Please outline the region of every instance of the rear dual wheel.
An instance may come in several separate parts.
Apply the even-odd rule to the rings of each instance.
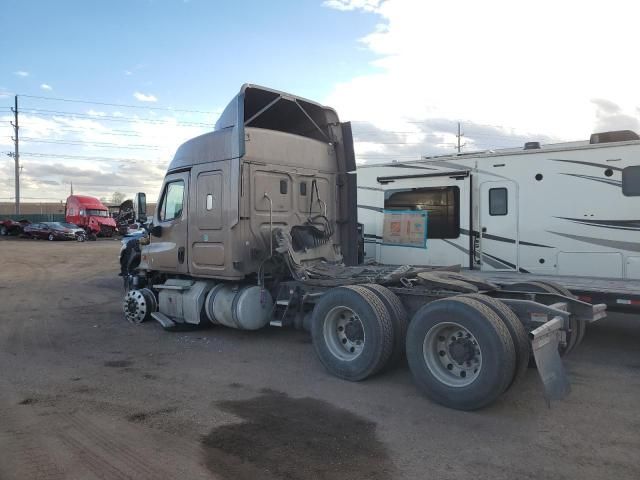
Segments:
[[[524,326],[516,314],[504,303],[498,299],[481,294],[466,294],[462,296],[476,300],[488,306],[502,321],[508,329],[514,344],[516,360],[516,365],[513,378],[507,388],[509,388],[523,377],[527,371],[531,352],[531,347],[527,332]]]
[[[394,343],[394,333],[391,315],[384,302],[372,291],[361,286],[346,286],[332,289],[325,293],[315,306],[312,314],[311,327],[312,342],[316,353],[320,361],[331,374],[349,381],[360,381],[380,371],[387,363],[392,354]]]
[[[393,329],[393,345],[392,352],[386,366],[393,367],[402,362],[405,357],[405,347],[408,324],[408,315],[399,297],[389,289],[379,284],[363,284],[362,287],[374,293],[384,304],[390,317]]]
[[[423,393],[436,402],[449,407],[462,410],[475,410],[488,405],[506,390],[513,380],[518,360],[511,333],[503,320],[489,306],[474,298],[459,296],[435,301],[421,307],[413,317],[409,325],[406,342],[406,351],[408,363],[416,384]]]

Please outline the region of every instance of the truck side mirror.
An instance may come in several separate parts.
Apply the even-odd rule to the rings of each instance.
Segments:
[[[140,222],[145,222],[147,218],[146,207],[146,195],[144,192],[140,192],[135,195],[135,200],[134,207],[136,210],[136,220]]]
[[[152,226],[150,231],[151,235],[155,236],[156,237],[161,237],[162,231],[162,227],[159,225],[156,225]]]

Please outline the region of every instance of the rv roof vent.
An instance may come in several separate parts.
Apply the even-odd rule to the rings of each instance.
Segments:
[[[592,134],[590,138],[590,144],[596,144],[605,143],[626,141],[635,140],[640,140],[640,136],[633,131],[629,130],[621,130],[617,131],[612,131],[597,133]]]
[[[524,150],[538,149],[542,148],[540,146],[540,142],[534,141],[530,141],[532,142],[526,142],[524,145]]]

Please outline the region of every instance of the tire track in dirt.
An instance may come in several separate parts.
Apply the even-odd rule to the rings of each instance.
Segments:
[[[17,407],[12,404],[11,400],[6,397],[8,390],[2,385],[5,396],[0,397],[0,453],[2,461],[0,461],[0,478],[4,479],[57,480],[66,478],[62,470],[44,447],[44,443],[40,433],[34,425],[20,420],[20,415]]]
[[[140,452],[139,445],[134,445],[126,437],[125,432],[121,431],[118,437],[98,426],[89,418],[85,415],[64,414],[59,416],[64,431],[63,438],[81,457],[88,459],[91,465],[99,465],[104,466],[122,476],[116,478],[157,479],[167,478],[165,472],[146,460],[147,456]]]

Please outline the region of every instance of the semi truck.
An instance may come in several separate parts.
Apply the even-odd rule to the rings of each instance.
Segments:
[[[581,302],[560,285],[537,282],[516,282],[501,286],[461,271],[460,265],[410,265],[359,264],[355,157],[350,123],[340,121],[335,110],[298,96],[246,83],[222,113],[213,131],[181,144],[168,168],[148,234],[124,243],[120,260],[125,288],[123,307],[125,318],[136,325],[154,318],[168,331],[212,325],[248,330],[290,327],[310,330],[314,353],[329,373],[347,381],[361,381],[406,361],[418,388],[432,400],[454,409],[475,410],[490,404],[522,377],[533,362],[537,367],[548,400],[561,399],[571,390],[561,359],[580,344],[587,323],[606,317],[605,305]],[[398,242],[426,243],[427,217],[414,211],[390,213],[388,220]],[[145,212],[145,195],[136,196],[135,210]]]
[[[117,225],[115,221],[109,214],[108,208],[98,199],[93,197],[80,195],[71,195],[66,199],[65,216],[65,221],[69,223],[77,225],[85,230],[90,239],[98,236],[111,237],[115,233]]]

